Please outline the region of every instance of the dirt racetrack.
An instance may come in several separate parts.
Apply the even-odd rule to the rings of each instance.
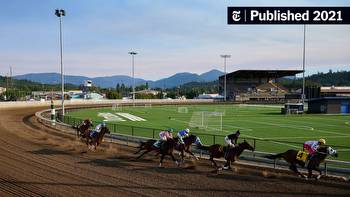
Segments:
[[[278,172],[264,171],[236,165],[234,171],[224,171],[217,174],[206,160],[194,163],[187,161],[182,167],[178,168],[168,158],[164,164],[165,168],[158,168],[158,160],[151,155],[135,162],[134,148],[113,144],[103,144],[97,152],[83,152],[87,149],[73,136],[62,134],[58,131],[44,127],[35,120],[34,113],[42,108],[27,107],[29,108],[0,109],[0,196],[350,196],[350,183],[331,180],[307,181],[292,175]]]

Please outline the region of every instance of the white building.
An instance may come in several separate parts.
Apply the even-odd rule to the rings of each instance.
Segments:
[[[6,92],[6,88],[2,87],[0,87],[0,94],[1,94],[5,92]]]
[[[208,94],[205,93],[201,94],[196,98],[201,99],[220,99],[218,100],[223,99],[225,98],[221,95],[217,94]]]

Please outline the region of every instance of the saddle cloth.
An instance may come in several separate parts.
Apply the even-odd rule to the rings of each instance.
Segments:
[[[93,138],[97,137],[98,132],[97,131],[93,131],[90,133],[90,137]]]
[[[296,158],[297,160],[305,162],[307,161],[309,155],[310,154],[306,152],[299,150],[301,151],[298,151]]]

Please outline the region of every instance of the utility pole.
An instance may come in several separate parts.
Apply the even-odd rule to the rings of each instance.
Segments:
[[[226,103],[227,97],[227,91],[226,82],[227,84],[226,77],[226,73],[227,75],[226,70],[226,59],[231,57],[231,55],[230,55],[224,54],[226,55],[221,55],[222,58],[224,58],[224,100]]]
[[[135,76],[134,61],[134,56],[137,55],[137,52],[133,51],[130,51],[129,53],[132,57],[132,70],[133,86],[133,106],[135,106]]]
[[[57,9],[55,10],[55,14],[58,18],[59,16],[59,25],[60,49],[60,59],[61,77],[61,93],[62,111],[62,115],[66,114],[65,113],[64,104],[64,82],[63,65],[63,49],[62,32],[62,17],[65,16],[65,10],[61,9]]]
[[[305,66],[306,50],[305,52],[306,44],[306,26],[304,23],[303,30],[303,58],[302,62],[303,68],[303,80],[302,95],[302,99],[303,109],[304,111],[305,103]]]

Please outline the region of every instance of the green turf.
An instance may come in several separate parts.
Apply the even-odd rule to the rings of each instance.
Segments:
[[[178,131],[187,127],[201,138],[202,142],[209,145],[215,143],[223,143],[223,136],[236,131],[237,129],[241,129],[241,138],[249,139],[250,144],[255,142],[250,138],[255,138],[256,150],[261,151],[274,152],[278,152],[297,147],[302,149],[302,143],[307,140],[316,140],[320,138],[325,138],[328,144],[334,145],[340,156],[336,159],[350,161],[350,115],[313,115],[309,114],[299,115],[281,115],[279,106],[258,106],[236,105],[189,105],[183,106],[173,105],[167,106],[137,107],[124,107],[112,111],[112,107],[95,109],[84,109],[77,111],[68,112],[67,116],[81,119],[90,117],[96,122],[102,121],[105,118],[96,116],[100,112],[121,113],[128,113],[145,119],[148,121],[133,121],[123,118],[128,121],[110,122],[108,124],[111,130],[120,133],[137,135],[140,136],[153,137],[153,132],[157,136],[160,129],[173,128]],[[189,124],[194,114],[199,114],[196,119],[199,124],[201,124],[201,114],[207,112],[221,112],[225,114],[222,117],[223,126],[221,131],[220,122],[220,117],[213,117],[203,120],[208,123],[205,128],[199,127],[190,127]],[[178,107],[187,107],[188,113],[178,113]]]

